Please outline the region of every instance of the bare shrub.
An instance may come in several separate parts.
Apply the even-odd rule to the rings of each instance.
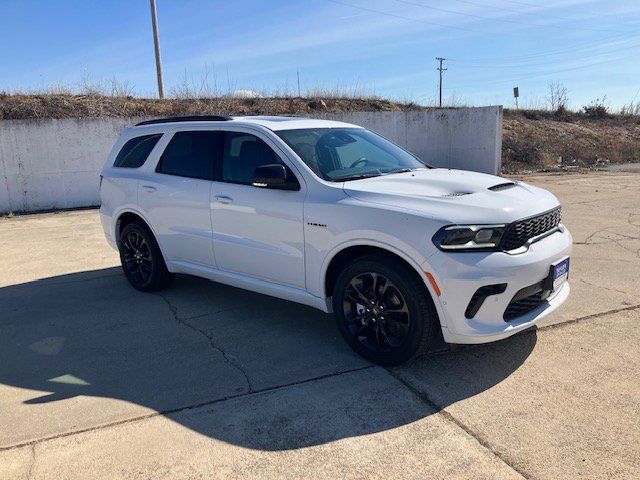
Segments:
[[[606,95],[601,98],[597,98],[593,100],[587,105],[583,106],[583,111],[587,117],[600,119],[605,118],[609,116],[609,109],[606,103]]]
[[[530,96],[525,100],[521,98],[520,108],[523,110],[537,111],[546,109],[546,97],[542,97],[537,95],[535,96]]]
[[[172,86],[170,90],[170,96],[174,98],[183,100],[188,99],[217,98],[231,94],[235,88],[235,84],[229,76],[228,70],[227,73],[227,88],[226,92],[220,91],[217,72],[213,64],[210,66],[206,65],[199,77],[188,74],[186,69],[176,85]]]
[[[80,94],[91,96],[97,96],[104,95],[105,91],[105,87],[104,84],[94,80],[90,75],[84,75],[79,82],[77,89]]]
[[[447,107],[462,108],[468,106],[469,102],[460,95],[453,90],[447,98],[444,103]]]
[[[546,98],[549,108],[553,111],[557,111],[561,109],[567,109],[568,101],[568,91],[566,87],[559,82],[549,82],[547,89],[548,93]]]
[[[619,113],[624,116],[640,116],[640,102],[634,103],[633,101],[628,104],[622,106]]]
[[[120,81],[115,77],[113,77],[110,82],[110,89],[109,94],[113,97],[131,97],[134,95],[135,87],[127,81]]]

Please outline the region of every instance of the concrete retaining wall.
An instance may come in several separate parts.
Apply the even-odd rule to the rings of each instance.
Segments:
[[[0,213],[15,212],[28,212],[52,209],[99,205],[98,187],[99,173],[105,160],[122,129],[129,125],[139,122],[140,118],[101,118],[89,119],[8,120],[0,121]],[[362,112],[321,115],[317,117],[339,120],[364,126],[382,135],[407,149],[434,166],[464,169],[499,174],[501,165],[502,107],[467,108],[402,112]]]

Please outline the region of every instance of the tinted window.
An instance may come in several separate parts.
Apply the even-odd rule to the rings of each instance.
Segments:
[[[256,167],[269,164],[283,164],[278,156],[265,142],[253,135],[236,132],[227,132],[225,136],[224,155],[222,169],[222,180],[235,183],[251,184],[253,179],[253,174]]]
[[[135,168],[142,166],[160,138],[163,134],[154,134],[152,135],[147,135],[134,138],[126,142],[120,151],[114,163],[114,167]]]
[[[194,131],[190,132],[179,132],[174,135],[162,155],[156,171],[162,173],[192,178],[213,179],[214,163],[219,161],[222,151],[224,134],[220,132],[202,131]]]

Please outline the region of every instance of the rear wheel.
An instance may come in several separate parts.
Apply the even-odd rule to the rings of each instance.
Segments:
[[[168,270],[154,236],[147,227],[139,223],[129,223],[123,227],[118,244],[123,271],[128,280],[133,287],[141,291],[150,292],[162,289],[170,283],[172,275]]]
[[[368,256],[356,260],[347,266],[338,277],[333,294],[333,303],[334,313],[339,330],[346,341],[358,354],[378,364],[389,366],[398,365],[426,351],[434,334],[436,314],[428,291],[417,274],[404,264],[384,257]]]

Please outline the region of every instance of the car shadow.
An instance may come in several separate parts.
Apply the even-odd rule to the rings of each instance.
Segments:
[[[12,427],[0,434],[0,447],[57,435],[61,431],[83,430],[149,414],[148,408],[198,433],[247,448],[266,450],[291,450],[393,429],[422,419],[451,404],[480,393],[501,382],[522,365],[534,348],[538,337],[534,330],[494,344],[433,353],[401,367],[389,370],[373,366],[354,354],[341,339],[330,316],[308,307],[187,276],[178,276],[172,286],[158,294],[143,294],[130,288],[118,267],[66,275],[0,288],[0,392],[8,387],[24,388],[0,403],[0,409],[11,410]],[[402,384],[402,377],[427,384],[431,402],[425,402]],[[87,410],[86,399],[94,398],[123,400],[102,403]]]

